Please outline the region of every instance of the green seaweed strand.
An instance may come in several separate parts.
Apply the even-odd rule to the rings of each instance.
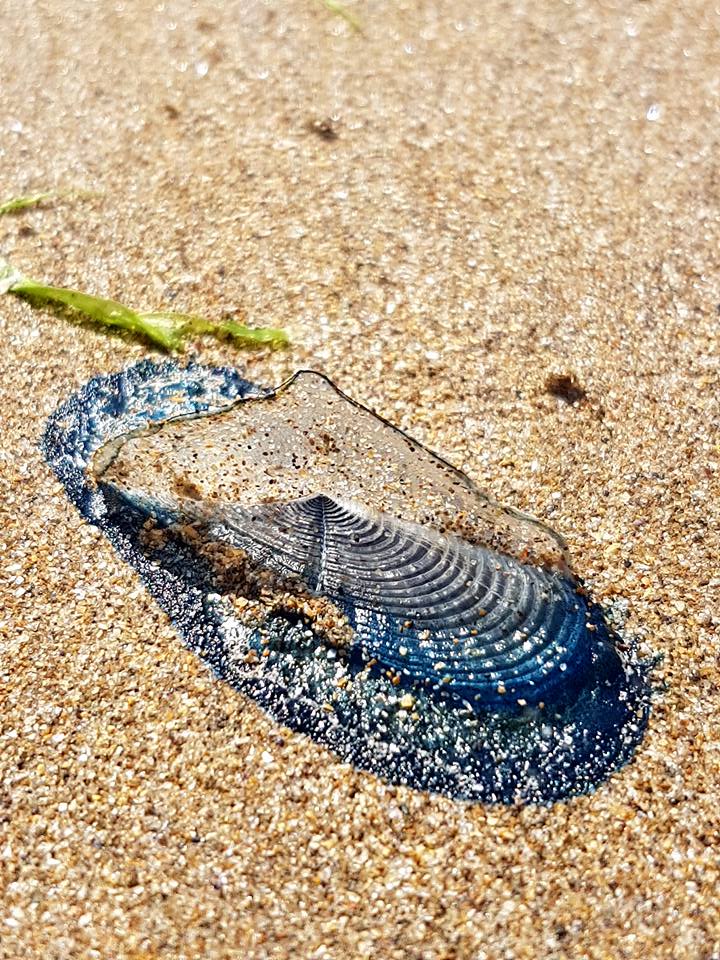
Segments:
[[[217,338],[230,340],[237,345],[279,347],[287,345],[289,341],[284,331],[273,328],[251,328],[231,320],[214,322],[199,316],[169,312],[138,312],[116,301],[97,297],[75,290],[45,285],[23,276],[9,264],[0,260],[0,293],[8,292],[34,303],[71,309],[89,319],[106,326],[120,328],[145,338],[162,349],[171,352],[181,350],[187,337],[191,335],[211,335]]]
[[[319,0],[327,10],[336,15],[344,19],[351,27],[355,31],[359,33],[363,32],[362,25],[352,12],[337,0]]]
[[[37,205],[46,199],[50,198],[52,194],[48,192],[32,195],[20,196],[12,198],[0,205],[0,215],[12,214]]]

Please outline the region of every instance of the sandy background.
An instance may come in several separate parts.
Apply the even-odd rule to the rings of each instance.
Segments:
[[[70,507],[35,447],[48,413],[91,375],[120,368],[150,352],[141,345],[69,323],[6,297],[0,301],[0,691],[0,955],[4,958],[249,958],[511,960],[518,958],[711,958],[720,956],[720,573],[720,349],[720,12],[712,2],[557,3],[550,0],[354,3],[364,36],[311,0],[94,3],[4,0],[0,33],[0,199],[33,189],[88,191],[0,222],[0,252],[31,276],[112,296],[139,307],[238,313],[251,323],[284,325],[295,346],[271,357],[200,343],[201,359],[236,363],[264,384],[309,364],[469,472],[492,496],[541,516],[568,536],[578,570],[600,598],[627,600],[628,630],[665,658],[655,674],[661,689],[638,757],[594,794],[549,808],[470,807],[385,784],[340,764],[324,749],[271,723],[255,705],[209,677],[108,546]],[[574,407],[544,392],[549,373],[576,374],[588,397]],[[330,116],[337,138],[325,140],[311,125]]]

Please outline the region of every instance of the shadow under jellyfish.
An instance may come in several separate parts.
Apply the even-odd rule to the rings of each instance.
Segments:
[[[92,380],[51,417],[43,442],[46,457],[84,517],[99,527],[140,576],[187,643],[222,678],[261,704],[276,720],[329,746],[342,758],[387,780],[465,800],[489,802],[548,802],[591,790],[629,758],[645,730],[649,707],[647,669],[621,646],[570,568],[562,539],[544,524],[490,501],[458,470],[344,394],[321,374],[303,370],[274,390],[253,386],[231,369],[144,363],[121,373]]]

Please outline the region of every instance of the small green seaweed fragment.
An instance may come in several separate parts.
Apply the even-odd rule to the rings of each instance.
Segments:
[[[342,4],[336,0],[319,0],[328,11],[341,17],[350,25],[353,30],[359,33],[363,32],[362,25],[356,16]]]
[[[197,315],[168,312],[152,312],[139,314],[145,321],[176,324],[185,336],[193,334],[198,335],[208,334],[220,339],[230,340],[239,345],[250,345],[280,347],[288,345],[290,341],[283,330],[268,327],[252,328],[232,320],[212,321]]]
[[[38,304],[69,308],[90,319],[106,326],[121,328],[145,337],[153,343],[163,349],[171,351],[181,349],[183,342],[181,331],[174,325],[167,323],[147,321],[138,313],[116,301],[97,297],[75,290],[49,286],[21,276],[16,276],[6,291]]]
[[[31,195],[19,196],[10,199],[0,205],[0,215],[12,214],[37,205],[44,200],[54,196],[49,192]]]
[[[208,334],[221,338],[230,339],[239,344],[277,347],[288,344],[288,339],[283,331],[270,328],[249,328],[231,321],[213,322],[197,316],[167,312],[137,312],[116,301],[93,296],[80,291],[45,285],[23,276],[7,262],[0,260],[0,293],[11,293],[37,304],[71,309],[86,318],[107,326],[120,328],[145,338],[163,350],[174,352],[182,349],[187,337],[193,334]]]

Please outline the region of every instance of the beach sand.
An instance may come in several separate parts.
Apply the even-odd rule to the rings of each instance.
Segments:
[[[720,408],[720,13],[712,3],[464,0],[352,3],[362,34],[314,0],[91,3],[5,0],[0,33],[0,163],[2,192],[70,191],[36,209],[0,219],[0,253],[31,277],[112,297],[138,307],[239,315],[250,324],[284,326],[294,341],[288,352],[250,354],[206,341],[196,344],[201,361],[236,364],[255,382],[272,384],[309,365],[468,472],[493,498],[537,515],[567,537],[577,570],[600,601],[627,610],[626,634],[638,638],[643,656],[660,655],[650,726],[634,760],[592,794],[548,807],[472,806],[386,784],[339,762],[328,750],[275,724],[252,702],[222,684],[184,646],[132,573],[68,502],[36,447],[48,414],[84,381],[152,354],[144,345],[36,310],[10,296],[0,299],[0,690],[0,957],[13,958],[495,960],[530,958],[720,958]],[[586,396],[571,404],[547,391],[551,376],[575,376]]]

